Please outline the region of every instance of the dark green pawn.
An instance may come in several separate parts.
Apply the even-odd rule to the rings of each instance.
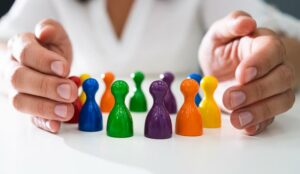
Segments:
[[[142,90],[141,84],[144,79],[144,75],[142,72],[138,71],[132,74],[131,73],[131,77],[135,83],[136,87],[134,90],[134,93],[130,100],[130,102],[129,107],[130,111],[137,112],[146,112],[147,110],[147,103],[146,98]]]
[[[117,80],[112,84],[111,89],[113,95],[115,99],[115,104],[108,117],[107,126],[107,135],[113,137],[120,138],[124,138],[133,136],[133,124],[132,117],[128,109],[125,104],[125,98],[129,91],[129,89],[128,85],[125,81],[119,80]]]

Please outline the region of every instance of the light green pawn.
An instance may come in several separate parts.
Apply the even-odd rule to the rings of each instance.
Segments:
[[[142,89],[141,85],[144,79],[144,75],[142,72],[138,71],[136,72],[131,74],[131,77],[135,83],[136,87],[135,87],[133,96],[130,99],[129,107],[130,111],[137,112],[146,112],[147,110],[147,103],[146,98],[142,90]]]

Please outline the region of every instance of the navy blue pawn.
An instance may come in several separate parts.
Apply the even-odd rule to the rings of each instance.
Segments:
[[[153,105],[151,109],[147,115],[145,123],[144,133],[146,137],[156,139],[166,139],[171,137],[172,135],[172,124],[169,112],[165,106],[164,102],[164,98],[167,93],[168,89],[168,85],[164,81],[158,80],[153,82],[152,83],[149,90],[154,100]]]
[[[96,102],[95,99],[95,95],[98,89],[99,89],[99,85],[97,81],[94,78],[90,78],[86,80],[85,81],[82,86],[87,98],[81,110],[79,120],[79,129],[80,131],[93,132],[100,131],[103,129],[103,125],[102,114],[99,107]]]
[[[164,102],[165,106],[169,112],[171,114],[175,114],[177,111],[177,103],[175,97],[172,92],[171,88],[172,82],[173,82],[175,77],[174,76],[171,72],[166,72],[160,75],[161,80],[165,82],[168,86],[167,94],[165,95]]]
[[[196,73],[192,73],[188,75],[188,78],[195,80],[200,86],[201,79],[202,81],[202,76],[200,74]],[[202,99],[199,93],[199,91],[195,97],[195,103],[198,107],[200,103],[201,103]]]

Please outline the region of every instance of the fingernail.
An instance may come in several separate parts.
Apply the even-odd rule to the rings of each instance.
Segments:
[[[257,73],[257,69],[253,67],[249,67],[251,68],[247,68],[246,71],[246,76],[245,74],[246,78],[245,76],[246,80],[246,84],[247,83],[251,81],[256,77]]]
[[[51,63],[51,70],[58,75],[63,76],[64,66],[62,62],[60,61],[55,61]]]
[[[58,85],[57,91],[58,95],[63,98],[66,99],[70,99],[71,95],[71,86],[67,84],[63,84],[59,86]]]
[[[246,100],[246,96],[244,92],[239,91],[235,91],[230,93],[230,97],[231,107],[234,108],[242,104]]]
[[[51,126],[51,121],[49,120],[47,120],[45,124],[46,125],[46,129],[49,131],[54,133],[54,131],[52,127]]]
[[[252,122],[253,118],[252,114],[249,112],[243,112],[238,115],[239,119],[239,120],[241,127],[243,127],[251,122]]]
[[[57,105],[56,107],[55,105],[54,111],[56,115],[62,118],[65,118],[67,115],[67,106],[65,105]]]

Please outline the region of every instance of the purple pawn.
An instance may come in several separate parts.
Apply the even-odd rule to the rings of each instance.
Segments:
[[[170,115],[164,104],[164,98],[167,93],[168,89],[168,86],[164,81],[159,80],[152,82],[152,83],[149,90],[154,100],[153,105],[148,114],[145,123],[145,127],[144,131],[145,137],[156,139],[166,139],[171,137],[172,135],[172,125]]]
[[[171,90],[171,85],[174,80],[174,76],[173,74],[169,72],[165,72],[165,73],[160,75],[161,80],[162,80],[167,83],[168,87],[168,90],[166,95],[164,99],[164,102],[166,107],[170,114],[173,114],[177,113],[177,105],[176,100]]]

